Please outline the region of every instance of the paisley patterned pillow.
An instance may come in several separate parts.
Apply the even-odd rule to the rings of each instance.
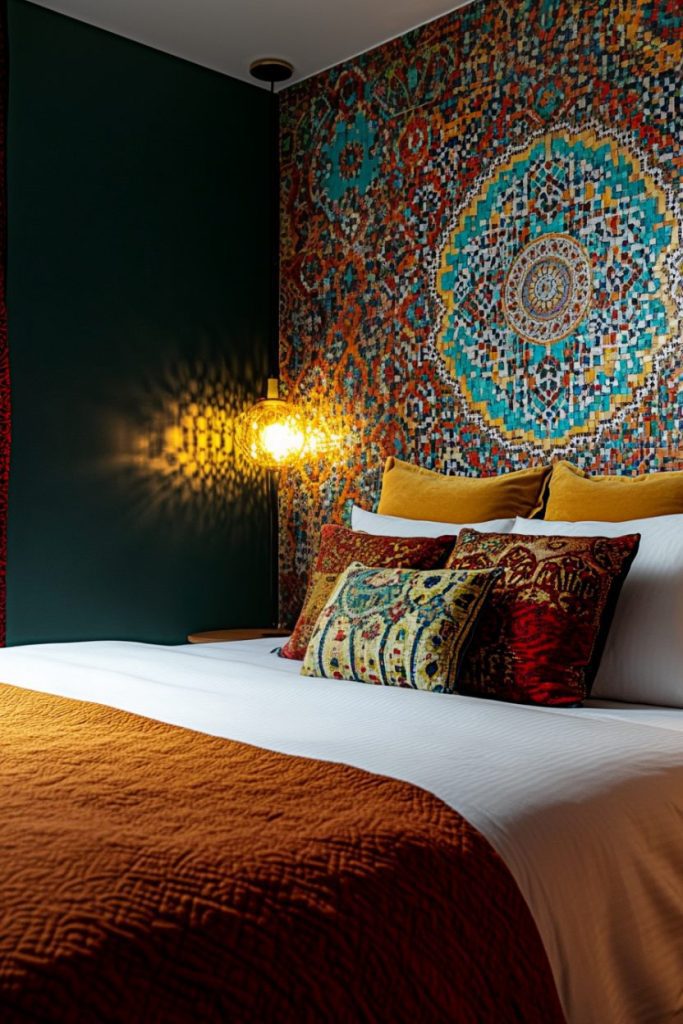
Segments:
[[[438,570],[419,571],[399,569],[375,569],[354,562],[340,577],[315,626],[301,670],[302,675],[349,679],[363,682],[445,692],[454,692],[463,654],[486,596],[499,573]]]
[[[578,705],[590,694],[620,589],[639,546],[639,533],[614,538],[485,534],[472,529],[464,529],[448,562],[450,568],[472,570],[500,568],[504,573],[493,588],[465,662],[458,689],[462,693],[524,703],[551,705]]]
[[[375,536],[355,531],[340,525],[326,525],[322,527],[319,553],[314,566],[303,607],[291,637],[279,652],[282,657],[303,660],[317,618],[334,588],[337,578],[352,562],[357,561],[369,566],[429,569],[443,566],[454,545],[455,536],[444,536],[436,538]]]

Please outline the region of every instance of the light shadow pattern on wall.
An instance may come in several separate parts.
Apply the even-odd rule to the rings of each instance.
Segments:
[[[154,521],[171,523],[199,532],[228,526],[235,515],[246,516],[263,511],[267,497],[267,478],[264,472],[236,451],[234,443],[234,421],[238,414],[255,400],[253,385],[246,386],[238,375],[238,368],[229,366],[223,359],[214,357],[188,364],[180,361],[161,369],[158,376],[140,384],[132,402],[130,418],[118,417],[115,430],[116,468],[123,476],[135,513]]]
[[[354,500],[371,508],[377,500],[383,458],[392,453],[439,470],[472,474],[504,472],[565,454],[588,471],[629,473],[683,467],[683,389],[681,203],[683,156],[683,12],[678,5],[657,0],[512,0],[511,4],[482,0],[282,93],[282,262],[281,375],[288,389],[305,394],[317,386],[347,421],[353,438],[320,486],[287,476],[281,488],[281,578],[285,618],[296,613],[321,522],[344,518]]]

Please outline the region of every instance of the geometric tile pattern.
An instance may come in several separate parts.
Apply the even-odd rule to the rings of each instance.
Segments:
[[[630,473],[683,466],[683,89],[683,8],[670,0],[597,0],[588,8],[579,0],[484,0],[451,14],[281,93],[281,375],[291,394],[321,405],[344,425],[344,438],[334,456],[281,479],[281,601],[285,621],[297,613],[321,521],[343,521],[352,502],[375,505],[384,456],[393,454],[438,470],[478,475],[531,466],[563,453],[588,471]]]
[[[678,341],[683,320],[683,296],[677,263],[681,226],[675,201],[641,153],[637,157],[620,139],[620,133],[590,125],[577,132],[563,128],[544,133],[519,152],[506,154],[484,183],[467,196],[447,232],[435,278],[435,290],[444,310],[431,335],[444,378],[507,448],[564,454],[573,438],[596,433],[625,406],[632,405],[661,358]]]

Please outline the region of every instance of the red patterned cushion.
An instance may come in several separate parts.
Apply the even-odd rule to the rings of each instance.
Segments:
[[[575,705],[581,703],[590,693],[619,592],[638,547],[640,535],[636,534],[614,538],[537,536],[480,533],[473,529],[462,530],[447,567],[463,569],[502,568],[505,574],[493,586],[468,652],[458,688],[461,693],[516,702],[549,705]]]
[[[338,576],[353,562],[360,562],[367,567],[386,568],[429,569],[443,567],[455,541],[454,535],[435,538],[411,538],[376,536],[356,531],[337,525],[326,525],[322,527],[319,552],[312,574],[303,607],[291,637],[280,651],[282,657],[299,660],[303,659],[317,619],[333,590]]]

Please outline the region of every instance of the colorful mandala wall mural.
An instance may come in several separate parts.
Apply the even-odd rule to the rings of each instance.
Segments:
[[[282,211],[281,348],[282,377],[291,395],[319,407],[334,426],[335,444],[323,459],[283,479],[280,493],[282,614],[285,622],[297,613],[321,521],[345,521],[352,503],[376,506],[384,457],[391,454],[449,473],[492,474],[564,457],[593,472],[628,473],[683,467],[683,11],[679,0],[479,0],[471,5],[283,92],[281,102]]]

